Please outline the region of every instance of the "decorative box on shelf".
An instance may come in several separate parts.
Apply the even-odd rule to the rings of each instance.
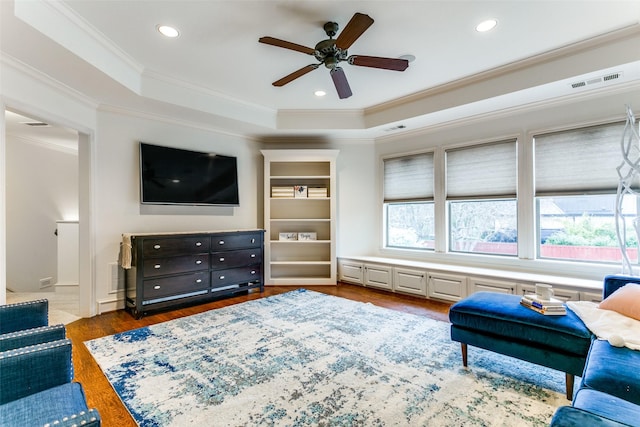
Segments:
[[[298,240],[298,233],[294,232],[283,232],[279,233],[279,240],[284,241],[294,241]]]
[[[308,190],[308,197],[311,198],[327,198],[328,196],[327,188],[325,187],[309,187]]]
[[[308,187],[303,185],[296,185],[294,188],[295,198],[307,198],[308,192]]]
[[[317,240],[317,233],[315,232],[298,232],[298,240],[303,241]]]
[[[273,186],[271,190],[271,194],[272,198],[293,198],[294,196],[294,186]]]

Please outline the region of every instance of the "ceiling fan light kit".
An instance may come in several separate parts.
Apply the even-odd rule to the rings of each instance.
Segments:
[[[317,43],[314,49],[294,43],[267,36],[260,38],[258,42],[296,51],[314,56],[319,63],[308,65],[274,82],[273,86],[281,87],[323,65],[330,70],[330,74],[337,92],[340,99],[351,97],[352,93],[344,71],[340,65],[341,61],[351,65],[398,71],[405,71],[409,64],[409,60],[402,58],[391,58],[372,56],[356,55],[348,56],[348,50],[355,41],[373,24],[374,20],[365,14],[356,12],[336,39],[332,38],[338,33],[339,27],[336,22],[326,22],[323,27],[329,39],[323,40]]]

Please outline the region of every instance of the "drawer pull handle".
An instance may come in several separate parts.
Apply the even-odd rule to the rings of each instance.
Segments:
[[[225,241],[224,240],[220,240],[219,243],[220,245],[224,245],[225,243]]]
[[[157,244],[152,247],[157,250],[161,248],[161,246]]]
[[[226,260],[224,259],[226,258],[223,257],[219,258],[220,263],[221,262],[224,262]]]
[[[251,274],[256,274],[256,272],[257,271],[253,270],[252,269]]]
[[[201,283],[202,281],[202,279],[198,279],[197,278],[196,283]]]
[[[154,267],[156,269],[160,269],[161,267],[161,265],[159,264],[155,264]]]
[[[155,285],[154,288],[154,290],[158,290],[162,287],[159,285]]]
[[[250,254],[251,259],[252,258],[255,258],[257,256],[254,254]]]
[[[223,275],[219,276],[219,279],[223,280],[225,277],[226,276]]]
[[[196,263],[198,265],[202,264],[202,261],[200,260],[196,260],[195,264]]]
[[[195,246],[199,247],[203,244],[201,242],[197,242],[196,241]]]
[[[252,238],[251,241],[251,243],[255,243],[255,238]]]

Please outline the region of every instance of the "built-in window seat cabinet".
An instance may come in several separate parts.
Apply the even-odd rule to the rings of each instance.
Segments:
[[[366,256],[338,257],[338,277],[340,281],[395,292],[452,302],[456,302],[478,291],[489,291],[520,295],[527,293],[535,293],[535,283],[545,283],[553,286],[555,297],[566,300],[582,300],[598,302],[602,300],[602,281],[581,279],[559,276],[455,265],[424,262],[391,258]]]

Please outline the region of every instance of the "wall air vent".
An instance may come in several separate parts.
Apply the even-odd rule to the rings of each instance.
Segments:
[[[587,85],[591,85],[603,83],[618,79],[622,77],[623,73],[621,72],[617,72],[610,74],[589,79],[585,81],[579,81],[571,83],[571,87],[574,89],[587,86]]]
[[[603,81],[607,81],[620,78],[621,74],[622,73],[612,73],[614,74],[610,74],[603,77]]]

